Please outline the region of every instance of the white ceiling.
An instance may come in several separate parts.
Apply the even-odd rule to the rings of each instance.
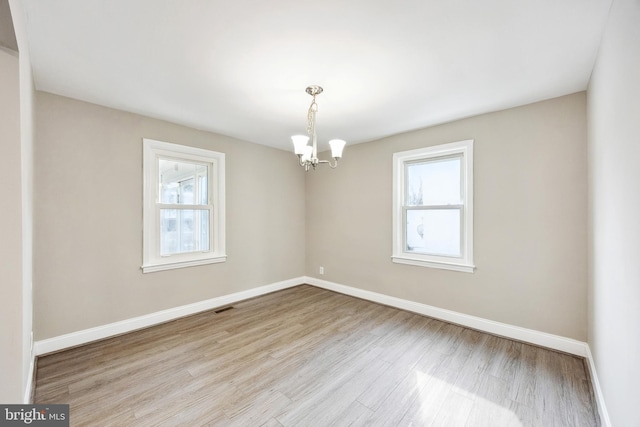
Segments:
[[[306,132],[306,114],[311,97],[304,92],[308,84],[320,84],[326,91],[318,97],[318,140],[341,138],[352,144],[481,113],[503,109],[580,91],[587,88],[611,0],[319,0],[233,0],[25,0],[28,42],[37,89],[236,137],[244,140],[290,150],[290,135]]]

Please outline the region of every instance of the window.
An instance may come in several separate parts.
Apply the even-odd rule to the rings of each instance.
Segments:
[[[225,154],[217,152],[147,139],[143,139],[144,172],[144,210],[143,273],[225,261],[225,217],[224,200]]]
[[[392,258],[394,262],[422,266],[469,272],[473,272],[473,140],[463,141],[396,153],[393,156],[393,247]]]

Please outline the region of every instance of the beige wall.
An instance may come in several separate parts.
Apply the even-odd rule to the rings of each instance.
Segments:
[[[244,290],[304,275],[304,172],[297,166],[295,157],[290,153],[222,136],[46,93],[37,92],[37,142],[35,152],[35,274],[34,303],[36,339],[44,339]],[[223,263],[145,274],[141,274],[142,252],[142,137],[226,152],[226,174],[227,262]]]
[[[43,339],[304,275],[303,274],[510,324],[586,341],[586,96],[581,93],[349,147],[341,166],[335,170],[323,169],[304,175],[290,153],[45,93],[38,93],[36,168],[35,323],[36,339]],[[227,242],[229,259],[226,263],[147,274],[140,273],[142,232],[142,137],[208,148],[227,153]],[[475,139],[475,274],[470,274],[391,263],[391,157],[393,152],[470,138]],[[317,274],[320,265],[326,267],[323,277]]]
[[[20,98],[19,81],[19,62],[17,53],[0,48],[0,148],[2,152],[2,166],[0,170],[0,181],[4,188],[4,197],[0,197],[0,302],[1,306],[0,311],[0,403],[22,403],[23,393],[22,368],[23,364],[22,341],[22,246],[22,206],[20,186],[21,180]]]
[[[590,82],[588,105],[589,134],[590,256],[589,341],[612,426],[638,426],[638,388],[640,382],[640,257],[640,4],[637,0],[614,0],[595,68]]]
[[[587,267],[586,94],[580,93],[543,102],[475,117],[346,148],[343,163],[335,170],[321,170],[309,174],[307,180],[307,274],[330,281],[505,323],[586,341]],[[397,264],[391,262],[391,237],[392,153],[399,151],[474,138],[474,228],[474,245],[476,270],[474,274]],[[318,275],[318,266],[325,266],[325,275]]]

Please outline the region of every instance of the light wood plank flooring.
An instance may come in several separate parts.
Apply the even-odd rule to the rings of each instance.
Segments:
[[[592,390],[583,359],[494,336],[359,299],[304,285],[234,304],[232,310],[206,312],[143,330],[38,358],[35,403],[70,403],[71,426],[193,426],[210,425],[233,426],[337,426],[358,425],[389,426],[578,426],[599,426]]]

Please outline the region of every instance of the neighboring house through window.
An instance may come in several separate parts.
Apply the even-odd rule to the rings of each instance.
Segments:
[[[144,172],[144,216],[143,273],[225,261],[225,217],[224,200],[225,154],[217,152],[147,139],[143,139]]]
[[[473,140],[469,140],[412,150],[393,153],[393,247],[392,258],[394,262],[422,266],[469,272],[473,271]]]

